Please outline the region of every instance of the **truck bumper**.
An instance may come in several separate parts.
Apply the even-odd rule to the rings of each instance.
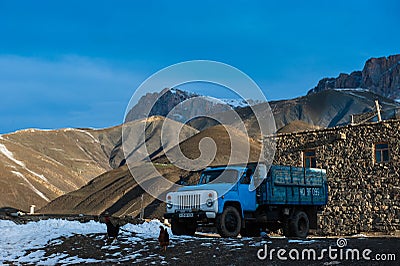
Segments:
[[[208,212],[200,211],[198,212],[183,212],[169,213],[165,213],[164,216],[165,219],[192,219],[196,220],[215,219],[216,217],[216,213],[214,212]]]

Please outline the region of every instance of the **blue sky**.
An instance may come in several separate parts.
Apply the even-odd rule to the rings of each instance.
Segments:
[[[149,76],[160,69],[179,62],[198,59],[214,60],[226,63],[238,68],[250,76],[262,88],[268,100],[291,98],[303,95],[322,78],[361,69],[368,58],[400,53],[400,37],[398,33],[400,1],[176,1],[11,1],[0,0],[0,89],[2,100],[0,107],[0,134],[26,128],[105,127],[121,124],[129,100],[136,88]]]

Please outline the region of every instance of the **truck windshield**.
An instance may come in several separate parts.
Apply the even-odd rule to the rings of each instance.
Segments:
[[[201,175],[200,182],[200,184],[206,184],[211,182],[216,183],[236,183],[238,179],[238,172],[235,170],[212,170],[208,171],[204,171]]]

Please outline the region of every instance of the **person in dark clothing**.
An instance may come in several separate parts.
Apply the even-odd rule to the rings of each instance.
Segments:
[[[110,216],[107,214],[106,213],[105,219],[105,223],[107,227],[107,237],[112,239],[112,241],[116,239],[119,233],[120,225],[118,224],[114,224],[111,220]]]

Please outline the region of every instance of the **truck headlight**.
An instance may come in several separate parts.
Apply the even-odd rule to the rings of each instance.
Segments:
[[[167,208],[170,209],[173,207],[173,204],[169,202],[167,204]]]
[[[212,207],[214,203],[212,199],[207,199],[206,204],[207,207]]]

